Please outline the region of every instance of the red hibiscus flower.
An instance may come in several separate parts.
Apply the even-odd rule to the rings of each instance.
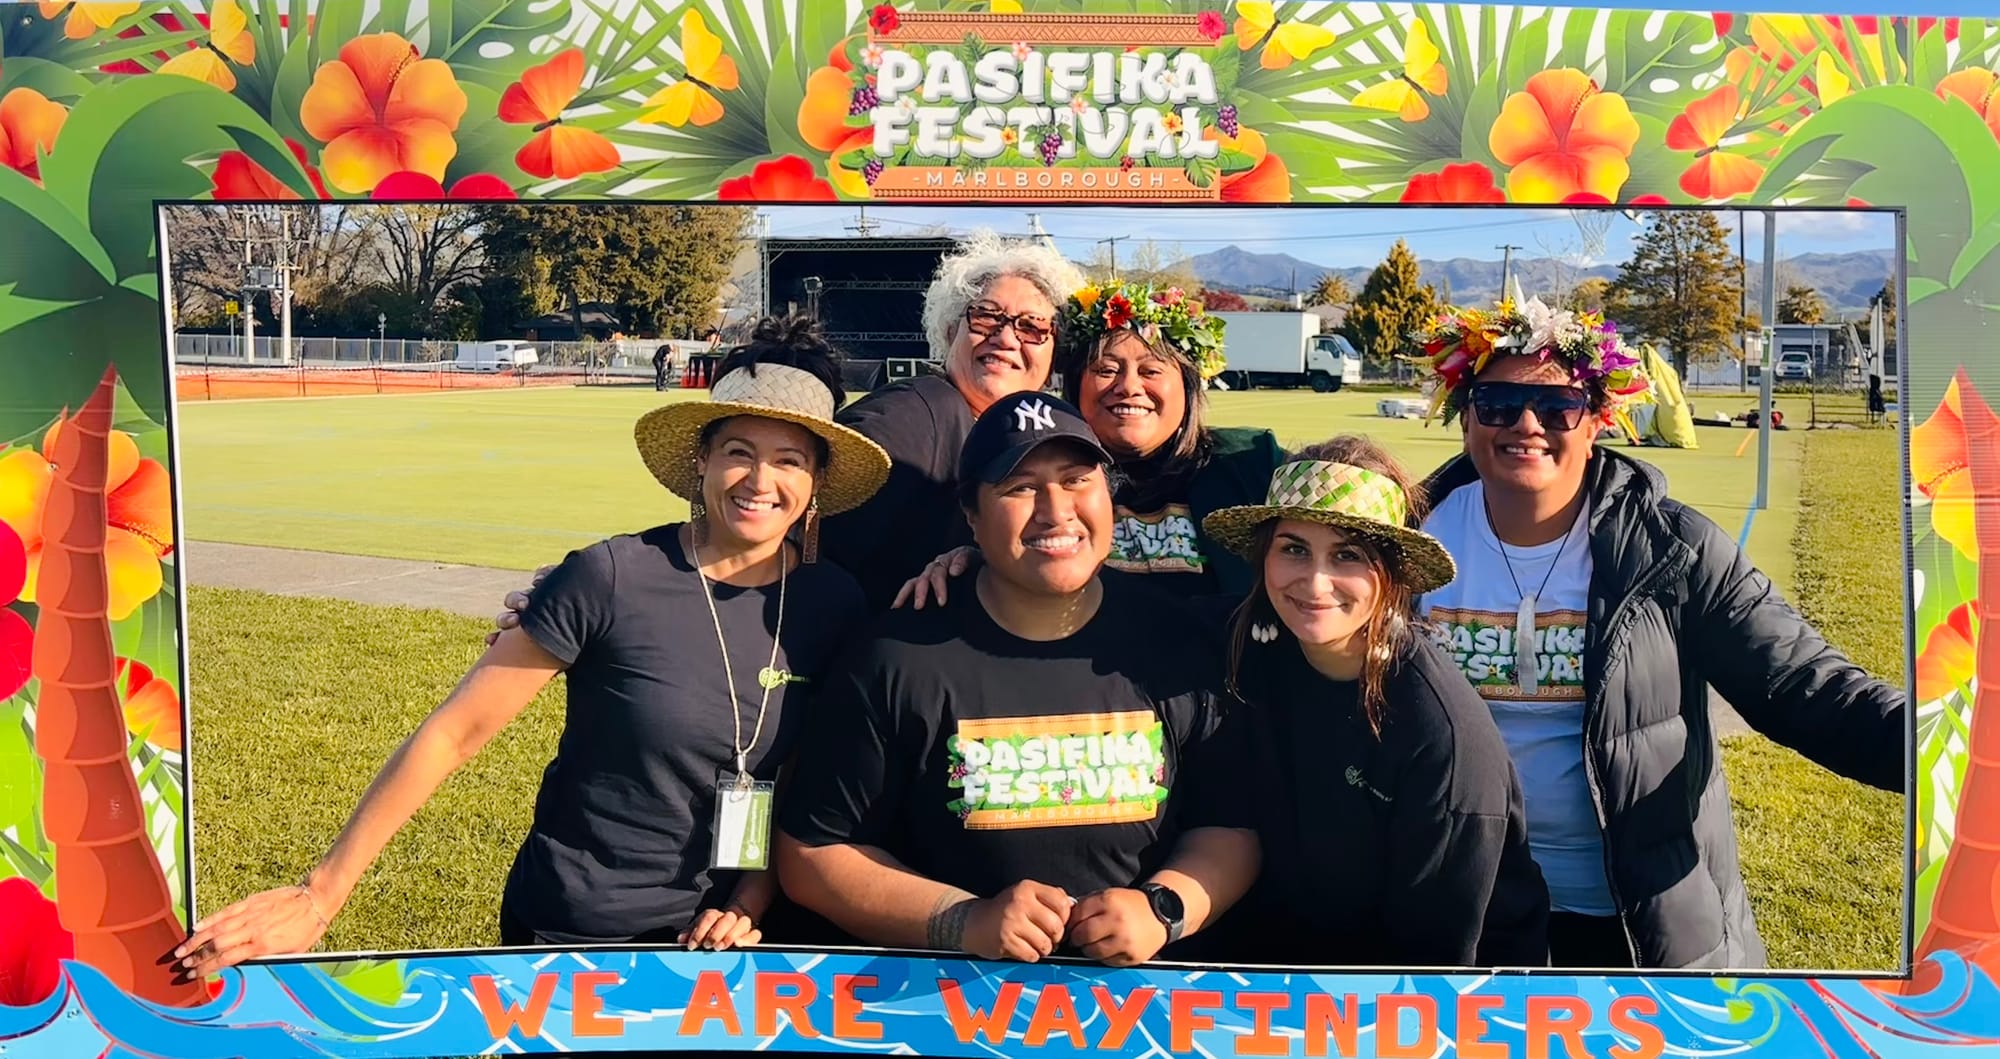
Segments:
[[[1225,33],[1227,28],[1225,20],[1219,12],[1211,11],[1203,11],[1197,17],[1197,29],[1205,38],[1211,41],[1219,40]]]
[[[796,155],[788,155],[756,165],[749,175],[723,181],[718,188],[718,199],[722,201],[787,201],[792,202],[837,201],[835,190],[829,182],[816,176],[809,162]]]
[[[1449,164],[1436,174],[1420,174],[1412,177],[1399,201],[1409,203],[1502,203],[1506,201],[1505,193],[1495,185],[1493,173],[1481,163]]]
[[[18,877],[0,881],[0,922],[7,925],[0,933],[0,1006],[24,1007],[41,1003],[53,995],[61,984],[60,961],[74,958],[74,936],[60,925],[55,903],[46,898],[35,884]]]
[[[454,183],[449,192],[436,180],[423,173],[403,171],[384,178],[372,192],[372,198],[378,200],[435,201],[444,199],[461,200],[510,200],[518,198],[514,190],[498,177],[488,174],[472,174]]]
[[[894,32],[900,26],[900,15],[893,6],[886,4],[874,6],[869,18],[869,24],[872,32],[878,35],[886,35]]]
[[[1116,329],[1129,323],[1132,317],[1132,306],[1130,300],[1123,294],[1116,294],[1107,300],[1104,316],[1107,326]]]
[[[22,616],[6,606],[17,599],[25,585],[28,568],[26,546],[19,534],[8,522],[0,521],[0,699],[11,697],[25,685],[31,674],[33,628]]]
[[[301,196],[242,151],[226,151],[221,154],[211,175],[214,199],[218,201],[249,200],[299,200]],[[304,148],[300,143],[289,138],[284,141],[295,158],[305,170],[319,198],[326,199],[328,194],[318,169],[308,164]]]
[[[1711,13],[1715,29],[1715,34],[1718,39],[1727,35],[1733,26],[1734,15],[1727,13]]]
[[[1590,205],[1605,206],[1613,205],[1611,200],[1591,192],[1578,192],[1564,198],[1560,204],[1567,205],[1590,206]],[[1636,196],[1625,203],[1631,206],[1666,206],[1670,203],[1665,197],[1657,194]]]

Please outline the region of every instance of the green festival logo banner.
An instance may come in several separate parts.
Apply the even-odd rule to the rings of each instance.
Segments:
[[[857,1044],[959,1054],[1021,1040],[1046,1051],[1291,1047],[1304,1027],[1307,1054],[1431,1054],[1441,1042],[1511,1053],[1920,1055],[2000,1046],[2000,706],[1979,678],[2000,665],[1980,604],[2000,564],[2000,419],[1986,398],[2000,383],[1991,349],[2000,303],[2000,23],[1991,20],[1376,3],[954,2],[856,6],[772,0],[378,0],[369,4],[224,0],[218,3],[0,2],[0,691],[0,1046],[13,1054],[419,1055],[565,1047],[834,1049]],[[163,353],[157,201],[462,202],[510,199],[769,202],[982,201],[1897,207],[1907,212],[1905,359],[1916,735],[1913,975],[1898,980],[1242,975],[1243,988],[1167,969],[1044,969],[860,955],[577,953],[557,972],[544,954],[420,955],[258,965],[178,983],[161,960],[190,922],[189,731],[168,359]]]

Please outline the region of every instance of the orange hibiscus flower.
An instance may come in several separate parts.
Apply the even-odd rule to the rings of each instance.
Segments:
[[[2000,73],[1987,69],[1972,68],[1955,72],[1942,79],[1936,89],[1937,94],[1948,101],[1954,99],[1962,101],[1973,107],[1996,137],[2000,137]]]
[[[1936,533],[1969,559],[1978,557],[1978,549],[1974,513],[1975,505],[1969,463],[1966,425],[1960,393],[1960,380],[1954,378],[1936,411],[1922,424],[1913,429],[1909,440],[1911,480],[1929,501],[1931,523]]]
[[[1399,201],[1410,203],[1502,203],[1506,201],[1505,194],[1495,185],[1492,171],[1479,163],[1448,164],[1438,173],[1417,175],[1411,178]]]
[[[289,186],[241,151],[225,151],[219,156],[211,177],[214,199],[218,201],[249,200],[297,200],[302,197]],[[284,141],[307,175],[320,200],[329,197],[318,169],[308,163],[304,146],[288,138]]]
[[[1236,136],[1230,138],[1211,125],[1203,130],[1203,139],[1220,141],[1223,149],[1248,156],[1254,162],[1251,168],[1225,174],[1221,177],[1220,197],[1222,201],[1239,202],[1290,202],[1292,198],[1289,170],[1279,156],[1269,152],[1265,138],[1255,129],[1240,126]]]
[[[786,155],[779,158],[757,164],[749,175],[723,181],[718,188],[718,198],[723,201],[770,201],[791,202],[838,201],[834,189],[826,180],[816,177],[809,163],[798,155]]]
[[[39,183],[39,153],[52,151],[69,111],[32,88],[16,87],[0,99],[0,164],[20,172]]]
[[[74,40],[86,39],[97,32],[108,29],[122,19],[136,13],[142,5],[136,0],[121,2],[79,2],[69,5],[60,0],[43,0],[38,6],[43,19],[54,19],[61,15],[65,7],[69,7],[69,15],[64,28],[64,37]]]
[[[1721,141],[1729,135],[1740,112],[1740,95],[1735,85],[1725,84],[1689,105],[1670,123],[1665,142],[1670,150],[1695,152],[1695,160],[1679,179],[1681,190],[1698,200],[1725,200],[1754,191],[1764,176],[1764,168],[1747,158],[1719,150]]]
[[[182,750],[182,714],[180,701],[172,685],[152,672],[149,667],[135,660],[121,657],[117,662],[117,685],[123,700],[123,709],[129,733],[159,748],[177,752]]]
[[[307,132],[326,145],[321,160],[328,182],[349,194],[368,192],[387,175],[401,171],[420,172],[440,181],[457,150],[454,135],[468,103],[446,62],[421,58],[414,46],[395,33],[360,36],[341,47],[338,59],[321,65],[301,104],[300,121]]]
[[[1630,174],[1629,158],[1641,132],[1622,96],[1603,92],[1585,73],[1571,67],[1540,72],[1506,100],[1489,136],[1489,146],[1497,160],[1510,167],[1506,188],[1510,201],[1556,203],[1578,191],[1589,191],[1613,200]]]
[[[170,482],[164,467],[154,459],[141,457],[130,434],[112,430],[109,441],[106,559],[108,571],[108,615],[114,622],[130,616],[138,607],[158,594],[164,583],[161,561],[174,550]],[[44,544],[43,521],[53,470],[44,453],[52,450],[63,424],[59,420],[45,435],[41,452],[20,448],[0,457],[0,521],[6,522],[22,540],[26,557],[25,579],[18,598],[33,603]]]
[[[1945,622],[1930,630],[1916,664],[1916,691],[1919,702],[1930,702],[1941,698],[1970,681],[1975,671],[1978,620],[1977,605],[1976,600],[1952,609]]]

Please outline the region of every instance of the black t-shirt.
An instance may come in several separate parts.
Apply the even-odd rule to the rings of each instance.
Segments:
[[[1191,482],[1207,457],[1204,453],[1178,459],[1163,451],[1145,459],[1124,461],[1118,465],[1121,480],[1114,495],[1113,546],[1103,568],[1117,576],[1146,575],[1153,587],[1184,597],[1209,595],[1217,591],[1217,582],[1205,553],[1208,546],[1190,504]]]
[[[1204,955],[1221,960],[1298,965],[1545,966],[1548,893],[1527,845],[1522,793],[1504,744],[1484,703],[1428,639],[1419,636],[1388,676],[1381,738],[1371,733],[1359,702],[1359,683],[1329,680],[1312,669],[1290,637],[1268,646],[1250,645],[1241,682],[1255,720],[1258,774],[1267,779],[1259,825],[1264,865],[1254,892],[1209,935]]]
[[[680,545],[678,523],[610,539],[571,553],[534,593],[521,626],[536,643],[567,664],[565,726],[537,796],[533,824],[509,876],[504,903],[524,927],[556,940],[623,940],[655,930],[685,926],[700,908],[727,900],[740,873],[710,870],[715,781],[733,768],[736,734],[716,630],[717,617],[728,643],[744,744],[750,744],[764,692],[759,676],[768,666],[789,677],[774,683],[761,733],[747,755],[751,773],[771,780],[792,752],[812,696],[842,632],[864,614],[860,593],[850,576],[831,562],[796,565],[785,578],[780,646],[773,664],[771,629],[779,625],[780,584],[745,588],[710,580],[715,615],[703,597],[703,582]]]
[[[888,610],[897,591],[929,561],[950,548],[973,543],[970,530],[957,500],[957,467],[963,442],[975,419],[970,407],[949,380],[939,376],[924,376],[886,386],[840,410],[835,420],[876,441],[892,459],[891,472],[883,487],[859,508],[826,518],[820,531],[822,553],[854,575],[874,611]]]
[[[1059,887],[1074,897],[1140,882],[1161,865],[1181,832],[1200,826],[1250,827],[1254,816],[1243,789],[1241,728],[1218,711],[1219,664],[1212,645],[1168,598],[1134,583],[1106,584],[1100,611],[1075,635],[1057,642],[1022,641],[992,622],[970,583],[943,608],[891,611],[842,659],[818,703],[806,737],[814,752],[803,756],[780,814],[783,830],[807,846],[848,843],[880,847],[919,874],[986,897],[1025,879]]]

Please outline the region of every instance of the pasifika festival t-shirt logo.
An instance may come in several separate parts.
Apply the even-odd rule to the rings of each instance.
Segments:
[[[960,720],[956,737],[949,742],[948,786],[963,793],[946,806],[970,829],[1005,829],[1135,822],[1152,819],[1167,796],[1162,724],[1154,711],[1140,710],[1115,713],[972,719]]]
[[[1112,547],[1105,566],[1115,570],[1140,573],[1198,572],[1206,567],[1206,559],[1200,549],[1195,521],[1185,505],[1171,504],[1154,513],[1141,515],[1120,506],[1115,509]]]
[[[1516,675],[1515,614],[1471,609],[1435,608],[1429,614],[1439,644],[1484,698],[1492,700],[1541,701],[1580,701],[1584,696],[1583,655],[1587,615],[1580,610],[1542,611],[1535,616],[1535,654],[1538,684],[1533,694],[1522,694]]]

